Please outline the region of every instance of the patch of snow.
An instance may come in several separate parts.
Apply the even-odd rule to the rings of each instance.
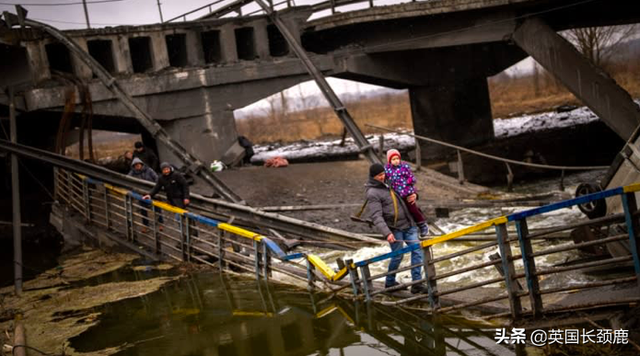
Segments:
[[[494,119],[494,132],[496,138],[510,137],[533,132],[588,124],[599,119],[588,107],[580,107],[570,111],[562,112],[554,111],[506,119]],[[325,157],[336,157],[354,155],[360,151],[352,138],[347,138],[344,146],[339,146],[340,140],[324,141],[308,141],[298,142],[288,145],[258,145],[254,147],[255,154],[251,159],[251,163],[261,163],[270,158],[279,156],[291,160],[298,160]],[[415,149],[414,138],[406,134],[384,133],[384,149],[394,148],[404,151]],[[379,135],[367,135],[366,137],[375,150],[379,148]],[[640,104],[640,99],[635,101]]]
[[[344,146],[340,146],[341,140],[323,141],[310,141],[298,142],[288,145],[281,146],[277,145],[261,145],[253,147],[255,153],[251,160],[252,163],[261,163],[271,158],[280,156],[289,160],[306,159],[324,157],[334,157],[356,155],[359,153],[359,149],[352,138],[346,138]],[[384,148],[395,148],[404,151],[413,149],[415,146],[414,138],[406,134],[384,133]],[[379,135],[368,135],[365,136],[370,144],[377,150],[379,147]]]
[[[544,130],[568,127],[586,124],[599,119],[591,110],[586,107],[581,107],[567,112],[548,112],[531,115],[526,115],[509,119],[502,119],[494,120],[494,132],[496,138],[517,136],[521,134]]]

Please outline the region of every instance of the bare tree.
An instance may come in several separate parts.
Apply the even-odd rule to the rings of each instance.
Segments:
[[[579,51],[590,61],[597,66],[601,67],[607,64],[611,57],[617,50],[621,43],[625,42],[636,29],[636,25],[625,25],[623,26],[593,27],[571,29],[564,33],[565,37],[576,46]]]

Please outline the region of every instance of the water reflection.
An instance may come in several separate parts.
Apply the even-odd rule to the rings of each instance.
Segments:
[[[423,316],[400,309],[328,298],[322,294],[314,294],[292,287],[269,285],[241,277],[224,275],[216,271],[189,276],[148,296],[114,303],[103,307],[100,323],[72,340],[70,345],[80,352],[90,352],[125,345],[120,355],[354,355],[511,355],[515,352],[495,343],[493,335],[495,329],[462,319]]]

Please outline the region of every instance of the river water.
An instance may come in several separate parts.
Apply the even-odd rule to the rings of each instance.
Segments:
[[[79,352],[93,352],[113,347],[125,347],[117,355],[314,355],[341,355],[360,356],[393,355],[446,355],[450,354],[475,355],[510,355],[515,353],[511,348],[497,344],[493,338],[495,330],[488,325],[483,325],[462,319],[444,318],[435,319],[394,308],[336,300],[321,302],[325,295],[313,294],[295,287],[260,283],[247,278],[212,271],[191,275],[144,297],[116,302],[101,308],[102,314],[98,325],[70,340],[70,346]]]
[[[495,342],[495,327],[472,318],[441,317],[437,319],[396,308],[358,303],[335,298],[325,301],[323,294],[313,294],[301,287],[258,283],[252,277],[209,271],[192,274],[144,297],[112,303],[98,310],[102,313],[98,324],[70,341],[70,346],[83,353],[127,345],[117,355],[343,355],[358,356],[389,355],[514,355],[516,350]],[[472,225],[488,219],[527,209],[514,207],[498,209],[466,209],[453,212],[449,218],[439,220],[434,223],[447,232]],[[573,222],[584,218],[576,207],[531,219],[528,224],[532,229]],[[488,255],[498,251],[495,247],[448,260],[438,265],[438,274],[474,263],[487,262]],[[448,278],[438,282],[439,286],[456,286],[489,279],[499,275],[492,267]],[[387,245],[347,253],[324,250],[316,250],[326,261],[334,261],[337,257],[352,258],[357,261],[388,252]],[[595,278],[577,273],[567,273],[541,281],[543,287],[580,283]],[[435,246],[433,252],[436,257],[462,250],[478,243],[459,243],[451,242]],[[581,257],[574,252],[554,255],[536,260],[538,266],[549,266]],[[557,189],[558,179],[515,188],[521,192],[535,193]],[[593,178],[593,173],[566,177],[567,191],[573,191],[578,181]],[[567,241],[534,243],[534,249],[561,244]],[[372,274],[386,271],[387,261],[373,266]],[[407,271],[399,276],[400,280],[409,281]]]
[[[452,211],[447,218],[438,219],[434,224],[445,232],[453,232],[487,220],[534,208],[528,207],[504,207],[502,208],[470,208]],[[530,230],[559,226],[586,220],[586,218],[576,206],[528,218],[527,222]],[[450,259],[436,264],[436,274],[447,273],[457,269],[489,261],[489,256],[499,252],[498,246],[489,248]],[[389,246],[382,242],[380,246],[363,248],[353,252],[348,252],[319,249],[315,251],[326,261],[334,261],[338,258],[360,261],[389,252]],[[484,268],[438,280],[439,286],[456,287],[473,282],[480,282],[500,277],[494,266]],[[551,275],[541,279],[541,286],[550,288],[584,283],[598,278],[578,272],[570,272],[557,275]],[[541,180],[513,187],[514,193],[531,194],[562,193],[559,189],[559,178]],[[434,258],[455,253],[488,242],[459,242],[454,240],[433,246],[432,250]],[[536,267],[543,268],[576,260],[582,257],[574,250],[569,252],[547,255],[536,258]],[[595,171],[570,175],[565,178],[565,193],[573,193],[580,182],[596,180],[601,171]],[[535,241],[532,246],[534,251],[573,243],[569,240],[556,240],[554,241]],[[372,275],[386,272],[388,260],[370,265]],[[398,281],[407,283],[411,281],[410,271],[398,273]],[[510,237],[515,237],[515,223],[508,224]],[[511,243],[512,255],[520,254],[519,246]],[[522,270],[522,261],[515,261],[516,270]],[[484,231],[493,234],[486,237],[495,236],[495,229],[491,228]],[[409,266],[409,258],[405,257],[401,266]],[[337,269],[336,263],[330,265]]]

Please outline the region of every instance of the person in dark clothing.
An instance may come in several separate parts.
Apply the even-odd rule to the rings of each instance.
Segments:
[[[115,159],[104,162],[104,167],[122,174],[127,174],[131,170],[131,166],[133,155],[131,151],[127,150],[121,155]]]
[[[408,209],[400,195],[388,186],[385,182],[385,169],[381,164],[376,163],[370,166],[368,181],[365,185],[366,189],[366,207],[373,224],[383,237],[389,242],[392,252],[399,250],[403,247],[403,242],[410,246],[419,244],[417,227]],[[421,267],[423,258],[421,249],[411,251],[411,265],[418,265],[411,269],[412,281],[422,280]],[[401,289],[400,285],[396,280],[396,273],[386,275],[385,288]],[[403,259],[403,253],[391,258],[387,271],[392,272],[398,269]],[[411,285],[411,294],[427,292],[423,283]]]
[[[243,158],[243,162],[246,163],[250,163],[251,158],[254,154],[254,151],[252,147],[253,145],[251,141],[246,138],[246,137],[242,135],[238,137],[238,141],[239,145],[245,149],[245,155]]]
[[[134,143],[135,149],[133,153],[133,157],[136,157],[142,160],[146,165],[152,169],[157,172],[159,170],[158,163],[158,158],[155,153],[151,150],[145,147],[142,142],[139,141]]]
[[[173,167],[168,162],[164,162],[160,165],[162,172],[161,176],[158,179],[155,186],[149,194],[144,196],[143,199],[152,199],[161,189],[166,193],[168,204],[181,208],[185,208],[190,204],[189,196],[190,198],[189,186],[183,175],[173,169]]]
[[[143,163],[142,160],[136,157],[132,159],[131,168],[128,174],[128,176],[156,183],[158,179],[158,175],[150,168]],[[143,225],[149,227],[148,215],[147,210],[151,208],[151,204],[144,201],[139,202],[141,206],[140,210],[140,214],[143,216],[142,221]],[[163,218],[160,209],[154,207],[154,213],[158,217],[157,221],[162,224],[163,222]],[[147,228],[143,228],[142,232],[146,233]]]

